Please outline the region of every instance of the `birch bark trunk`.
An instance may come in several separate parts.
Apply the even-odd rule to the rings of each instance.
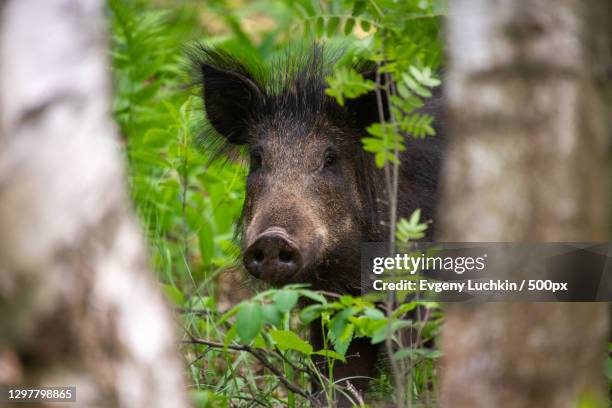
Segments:
[[[452,0],[446,33],[450,62],[447,81],[450,134],[448,157],[443,172],[443,200],[440,211],[441,240],[454,242],[469,241],[608,241],[610,228],[610,147],[609,108],[605,101],[610,44],[610,3],[605,0],[582,1],[572,0]],[[603,373],[608,325],[606,305],[597,303],[521,304],[449,305],[442,341],[443,354],[441,403],[446,407],[572,407],[586,398],[607,407],[606,383]]]
[[[104,2],[100,0],[4,0],[0,5],[0,384],[39,386],[76,386],[77,405],[92,407],[187,407],[182,365],[176,350],[173,319],[148,267],[143,241],[127,196],[121,152],[110,115],[110,87],[103,10]]]

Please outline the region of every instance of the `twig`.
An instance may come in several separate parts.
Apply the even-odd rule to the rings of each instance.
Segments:
[[[350,381],[346,380],[346,388],[349,393],[355,398],[359,405],[360,406],[365,406],[364,400],[360,394]]]
[[[263,365],[274,374],[287,389],[307,399],[310,399],[310,395],[306,393],[303,389],[291,382],[262,354],[257,350],[245,344],[238,345],[228,345],[226,348],[237,351],[246,351],[257,359]],[[221,343],[195,337],[192,336],[190,340],[183,340],[182,343],[199,344],[205,345],[211,348],[222,349],[226,347]]]
[[[236,399],[240,400],[247,401],[255,403],[264,407],[268,407],[270,405],[266,405],[261,401],[256,398],[250,397],[237,396],[233,396],[232,399]]]
[[[204,309],[200,309],[185,307],[175,307],[174,309],[176,313],[181,314],[193,314],[203,316],[221,316],[230,310],[230,308],[218,310],[218,311]]]
[[[331,292],[322,290],[318,290],[315,292],[325,296],[338,299],[342,297],[342,295],[334,292]]]

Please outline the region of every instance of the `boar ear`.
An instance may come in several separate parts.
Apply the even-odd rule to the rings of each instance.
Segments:
[[[346,103],[348,110],[353,113],[360,127],[365,128],[375,122],[381,122],[376,92],[375,91],[371,91],[355,99],[348,99]],[[387,96],[385,92],[381,92],[382,112],[385,120],[389,120],[389,113]],[[376,81],[376,69],[372,69],[361,73],[366,80]],[[380,76],[381,85],[385,85],[384,75]]]
[[[262,99],[262,91],[255,82],[246,74],[224,69],[209,63],[202,62],[199,67],[203,88],[204,105],[207,118],[211,126],[220,134],[226,138],[229,143],[237,145],[245,144],[247,130],[249,123]]]

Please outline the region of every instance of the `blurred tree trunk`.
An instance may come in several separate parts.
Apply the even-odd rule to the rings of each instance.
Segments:
[[[441,240],[454,242],[469,241],[608,241],[610,206],[609,196],[610,158],[608,111],[604,96],[609,47],[609,0],[455,0],[450,2],[447,38],[450,60],[448,87],[450,138],[448,156],[443,173],[443,201],[440,210]],[[441,402],[444,407],[573,407],[584,398],[607,405],[603,369],[606,352],[607,318],[605,304],[569,303],[449,305],[442,341],[443,353]]]
[[[141,235],[129,204],[120,150],[110,116],[109,72],[106,66],[107,40],[104,34],[103,1],[55,0],[6,0],[1,2],[0,41],[0,384],[40,386],[76,386],[77,405],[91,407],[182,407],[187,406],[182,366],[176,350],[172,317],[149,271]]]

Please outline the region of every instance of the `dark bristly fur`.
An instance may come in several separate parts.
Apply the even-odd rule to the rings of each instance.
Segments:
[[[266,117],[282,112],[287,119],[304,122],[313,122],[324,117],[335,123],[346,123],[354,119],[354,113],[336,103],[334,99],[325,94],[326,78],[332,74],[333,67],[342,55],[342,50],[331,50],[319,45],[314,45],[308,49],[301,47],[288,51],[283,57],[276,60],[268,66],[263,66],[253,62],[247,65],[238,58],[221,49],[213,49],[200,43],[187,48],[186,52],[191,62],[191,70],[195,85],[204,86],[204,76],[201,66],[210,65],[224,71],[238,74],[252,83],[260,93],[260,98],[249,113],[248,121],[256,122]],[[226,136],[219,134],[212,126],[207,126],[200,135],[199,143],[216,158],[220,152],[226,153],[237,145]],[[364,61],[355,64],[354,68],[361,72],[369,72],[373,67]]]
[[[320,45],[290,53],[267,68],[245,63],[228,53],[198,44],[189,50],[196,82],[202,84],[206,115],[210,126],[203,132],[202,143],[205,148],[216,153],[229,151],[233,146],[247,146],[251,157],[245,202],[238,228],[246,254],[270,231],[282,231],[286,245],[294,245],[300,264],[299,270],[288,273],[283,272],[283,265],[266,269],[267,277],[251,268],[250,272],[274,284],[297,282],[312,284],[313,288],[356,295],[360,293],[360,243],[387,240],[389,212],[383,172],[375,166],[373,156],[362,149],[361,138],[367,137],[366,126],[379,120],[376,95],[372,92],[355,99],[347,100],[343,108],[325,93],[326,81],[341,53],[326,51]],[[435,204],[441,139],[439,134],[432,142],[405,138],[406,151],[402,153],[398,197],[398,217],[407,217],[419,207],[425,219],[432,219]],[[355,339],[346,356],[359,354],[360,358],[347,358],[347,363],[336,365],[335,377],[372,376],[378,348],[366,339]],[[434,96],[421,110],[438,118],[441,110],[439,96]],[[314,323],[311,340],[316,348],[323,347],[319,323]],[[354,68],[372,79],[372,68],[358,63]],[[364,390],[368,380],[358,379],[352,381],[358,390]],[[333,164],[327,167],[327,155],[331,151],[334,156]],[[430,227],[428,239],[433,235]]]

